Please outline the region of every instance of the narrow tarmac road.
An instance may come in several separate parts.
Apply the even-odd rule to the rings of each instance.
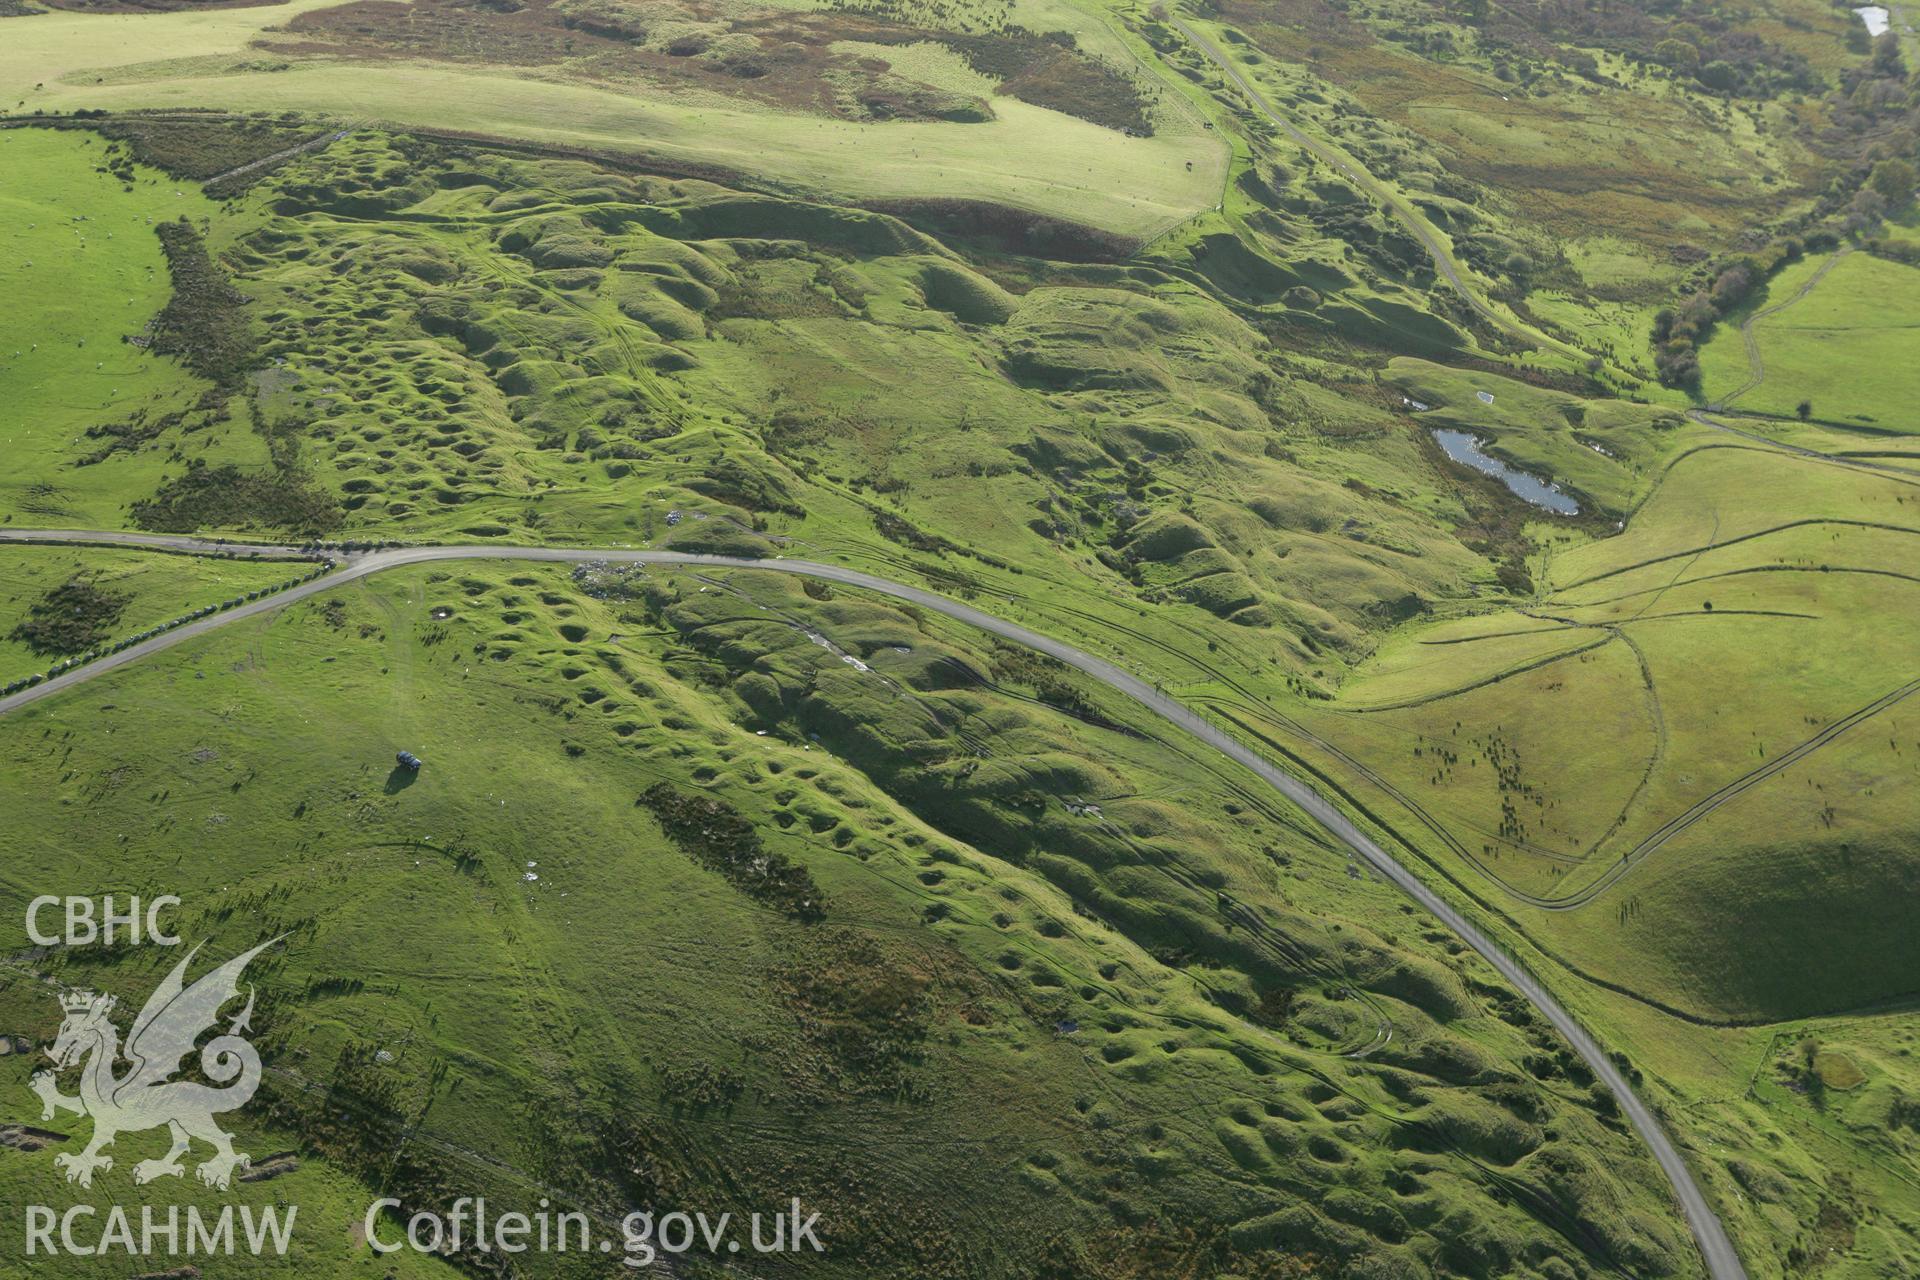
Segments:
[[[1313,788],[1282,770],[1181,703],[1119,667],[1069,645],[945,596],[847,567],[784,558],[756,559],[669,551],[481,545],[393,548],[349,555],[340,570],[265,598],[185,625],[0,700],[0,716],[240,620],[260,615],[377,572],[402,566],[462,560],[504,560],[567,563],[609,562],[782,572],[828,581],[903,600],[1051,656],[1127,697],[1252,772],[1297,805],[1354,854],[1421,905],[1485,959],[1563,1035],[1599,1081],[1606,1085],[1665,1173],[1713,1280],[1744,1280],[1746,1273],[1728,1234],[1669,1135],[1601,1046],[1526,968],[1380,846]],[[188,552],[234,552],[244,545],[177,536],[0,529],[0,543],[118,544]]]

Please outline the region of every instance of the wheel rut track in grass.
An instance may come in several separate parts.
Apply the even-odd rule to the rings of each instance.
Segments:
[[[1815,517],[1791,521],[1727,538],[1707,545],[1693,547],[1646,559],[1594,574],[1559,587],[1556,594],[1561,594],[1658,564],[1681,558],[1696,558],[1707,551],[1721,550],[1746,542],[1800,528],[1824,526],[1866,529],[1920,537],[1920,529],[1891,523],[1831,517]],[[1562,607],[1581,608],[1590,607],[1593,602],[1564,603]],[[1664,587],[1647,590],[1664,591]]]
[[[1590,642],[1525,662],[1464,684],[1431,693],[1384,703],[1344,706],[1335,709],[1342,714],[1358,716],[1420,707],[1459,696],[1512,678],[1532,672],[1587,652],[1609,642],[1611,638],[1602,634]],[[1575,624],[1562,629],[1579,630],[1588,628]]]
[[[1910,583],[1920,583],[1920,575],[1904,573],[1896,570],[1857,566],[1831,565],[1814,566],[1777,564],[1749,566],[1680,579],[1669,585],[1676,588],[1748,575],[1780,573],[1787,574],[1856,575],[1887,578]],[[1575,608],[1595,608],[1620,603],[1635,597],[1669,589],[1662,587],[1644,589],[1615,596],[1580,602]],[[1494,637],[1471,637],[1475,639]]]
[[[1630,650],[1637,664],[1655,736],[1654,748],[1634,788],[1610,826],[1588,846],[1586,853],[1589,858],[1627,822],[1665,758],[1669,743],[1669,738],[1664,711],[1649,661],[1643,649],[1624,629],[1616,628],[1617,636]]]
[[[1568,896],[1534,904],[1553,910],[1570,910],[1591,902],[1650,854],[1740,794],[1816,751],[1853,728],[1901,702],[1920,689],[1920,677],[1904,683],[1831,723],[1826,728],[1768,762],[1711,793],[1646,837],[1597,879]]]
[[[243,618],[275,610],[339,585],[389,568],[467,559],[573,563],[599,561],[785,572],[834,582],[906,601],[1054,657],[1120,693],[1246,769],[1286,797],[1357,857],[1419,904],[1480,955],[1564,1037],[1600,1083],[1605,1084],[1667,1178],[1712,1280],[1745,1280],[1745,1269],[1727,1232],[1670,1135],[1600,1044],[1520,961],[1369,836],[1320,793],[1178,701],[1113,664],[1057,640],[938,594],[843,566],[779,559],[764,560],[648,550],[506,546],[399,547],[356,555],[335,573],[157,636],[0,701],[1,715]],[[119,541],[128,534],[0,529],[0,542]],[[231,550],[212,541],[182,537],[159,540],[177,550]]]
[[[1857,470],[1868,471],[1903,484],[1920,487],[1920,472],[1913,468],[1866,460],[1862,457],[1829,453],[1784,442],[1756,432],[1733,426],[1710,415],[1707,410],[1693,409],[1686,412],[1689,418],[1697,423],[1751,442],[1768,450]]]
[[[1756,311],[1742,322],[1740,331],[1748,364],[1748,379],[1731,392],[1715,401],[1709,408],[1725,409],[1736,399],[1761,386],[1765,378],[1765,370],[1754,327],[1761,320],[1777,314],[1803,300],[1852,249],[1851,244],[1840,248],[1792,295],[1778,303]]]

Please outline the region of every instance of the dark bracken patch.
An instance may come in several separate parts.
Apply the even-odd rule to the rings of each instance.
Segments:
[[[325,533],[338,525],[342,517],[338,503],[299,473],[291,470],[245,471],[231,464],[218,467],[193,466],[183,475],[163,485],[153,498],[134,503],[133,519],[140,528],[164,532],[191,532],[205,527],[226,528],[264,527],[302,533]]]
[[[154,322],[151,345],[156,352],[177,356],[189,369],[213,382],[223,394],[238,391],[255,355],[253,329],[241,308],[250,300],[234,287],[208,253],[199,233],[185,218],[156,227],[166,257],[173,286],[172,297]]]
[[[1080,51],[1072,34],[1061,31],[1039,33],[1014,25],[992,33],[970,34],[939,32],[930,37],[960,53],[977,72],[1001,81],[1000,90],[1011,97],[1111,128],[1145,136],[1154,132],[1143,100],[1133,80],[1102,61]],[[880,43],[911,43],[929,39],[929,32],[909,29],[896,34],[883,31],[868,37]]]
[[[807,960],[776,971],[772,982],[795,1016],[809,1051],[793,1064],[792,1076],[823,1079],[850,1094],[915,1095],[907,1071],[918,1062],[934,1009],[932,977],[923,958],[910,951],[849,930],[830,930],[810,947]]]
[[[8,638],[24,643],[36,654],[59,655],[81,653],[106,640],[132,597],[104,589],[88,577],[76,576],[50,591],[29,607],[27,619],[15,626]]]
[[[809,873],[778,852],[765,849],[753,824],[727,803],[716,798],[686,794],[665,782],[653,785],[636,802],[652,812],[670,839],[696,862],[718,872],[749,897],[803,920],[818,920],[823,914],[823,897]]]
[[[204,181],[256,162],[301,143],[313,131],[259,119],[217,117],[201,121],[171,115],[164,118],[121,117],[95,125],[99,133],[127,144],[134,159],[181,179]]]

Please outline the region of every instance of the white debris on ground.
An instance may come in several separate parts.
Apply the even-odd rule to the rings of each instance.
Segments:
[[[868,665],[844,651],[822,634],[810,630],[805,632],[809,640],[833,653],[845,663],[862,672],[871,670]]]
[[[642,592],[646,575],[646,566],[638,564],[615,564],[605,561],[591,561],[576,566],[570,577],[587,595],[600,600],[629,600],[637,598]]]

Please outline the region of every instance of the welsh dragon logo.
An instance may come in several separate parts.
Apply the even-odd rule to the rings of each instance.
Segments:
[[[35,1074],[30,1085],[43,1102],[43,1121],[64,1110],[93,1118],[93,1137],[82,1152],[58,1155],[54,1160],[69,1181],[90,1188],[94,1174],[112,1170],[113,1158],[101,1153],[118,1135],[167,1126],[172,1146],[164,1157],[139,1161],[132,1170],[137,1184],[185,1173],[181,1161],[196,1139],[213,1147],[214,1154],[196,1166],[197,1177],[210,1187],[227,1190],[235,1169],[249,1164],[249,1157],[232,1149],[232,1136],[217,1125],[213,1116],[245,1106],[258,1089],[262,1069],[258,1053],[245,1037],[255,1001],[250,987],[245,1005],[224,1031],[200,1048],[200,1072],[215,1084],[173,1079],[203,1033],[216,1025],[221,1008],[239,995],[239,980],[247,966],[273,939],[231,960],[186,986],[184,978],[197,946],[171,972],[147,1000],[122,1045],[119,1031],[109,1019],[116,997],[74,990],[61,995],[65,1017],[49,1053],[55,1068]],[[60,1093],[58,1074],[79,1064],[78,1097]]]

